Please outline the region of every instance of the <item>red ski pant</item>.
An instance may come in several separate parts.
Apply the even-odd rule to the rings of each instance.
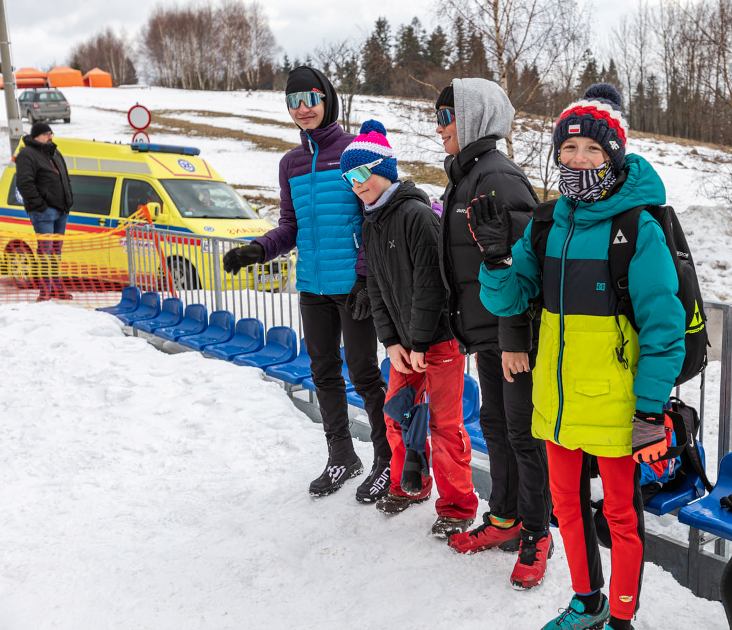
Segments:
[[[619,619],[632,619],[637,609],[642,579],[644,548],[644,531],[643,508],[639,482],[639,470],[631,455],[617,458],[597,457],[604,494],[603,511],[608,523],[612,542],[609,602],[611,614]],[[574,592],[584,595],[600,589],[604,583],[598,544],[590,502],[590,456],[581,450],[569,450],[547,441],[547,451],[551,494],[568,561]]]
[[[433,473],[439,494],[436,504],[437,515],[458,518],[475,518],[478,500],[473,487],[471,466],[471,447],[463,423],[462,403],[464,366],[465,360],[455,339],[432,345],[426,353],[427,370],[422,373],[402,374],[391,367],[388,388],[386,396],[387,401],[405,386],[412,386],[418,394],[425,388],[429,400],[430,432],[426,446],[426,455],[429,462],[431,452]],[[405,448],[399,423],[385,414],[388,440],[392,450],[390,469],[391,480],[390,493],[408,497],[402,490],[400,484],[405,457]],[[432,477],[426,476],[423,480],[423,496],[429,496],[432,486]]]

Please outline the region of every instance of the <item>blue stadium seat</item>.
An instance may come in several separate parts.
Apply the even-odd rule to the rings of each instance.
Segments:
[[[268,367],[265,371],[266,375],[271,377],[293,385],[300,385],[305,378],[309,378],[311,374],[311,360],[307,350],[304,338],[300,341],[300,351],[297,357],[292,361],[288,363],[275,365]]]
[[[141,297],[140,303],[137,309],[129,313],[120,313],[115,316],[124,323],[130,325],[134,322],[147,319],[152,319],[160,315],[161,303],[160,295],[156,292],[144,292]]]
[[[365,404],[362,398],[355,390],[347,391],[347,402],[348,404],[357,408],[363,409],[365,408]],[[390,361],[388,357],[382,361],[380,369],[383,377],[388,386],[389,381],[390,367]]]
[[[347,393],[356,390],[350,380],[347,365],[345,359],[345,349],[341,347],[340,352],[342,363],[342,368],[341,373],[344,379]],[[304,389],[315,392],[316,388],[312,376],[308,376],[301,381],[301,384]]]
[[[699,498],[703,497],[706,491],[702,482],[695,473],[688,473],[678,485],[671,490],[662,490],[655,495],[645,504],[644,509],[649,512],[659,516],[666,514],[685,506]],[[699,449],[703,464],[705,460],[704,449],[702,443],[697,441],[697,445]]]
[[[465,428],[470,439],[472,449],[479,452],[487,454],[487,446],[480,425],[479,420],[476,419],[469,424],[465,424]]]
[[[732,511],[722,508],[720,499],[732,494],[732,453],[727,453],[721,461],[717,483],[711,493],[701,499],[682,508],[679,512],[679,521],[690,526],[728,540],[732,540]]]
[[[381,363],[380,369],[383,378],[388,386],[389,381],[390,369],[391,367],[390,360],[387,356]]]
[[[117,305],[108,307],[100,307],[95,310],[116,315],[124,313],[129,313],[137,309],[140,303],[141,297],[141,293],[139,288],[135,286],[129,286],[122,289],[121,300]]]
[[[463,418],[465,426],[479,420],[480,404],[480,400],[479,387],[477,381],[471,376],[466,373],[464,375],[464,387],[462,403],[463,403]]]
[[[347,403],[352,406],[362,409],[365,409],[365,404],[363,398],[354,390],[347,392]]]
[[[155,336],[172,341],[176,341],[185,335],[193,335],[203,332],[207,327],[208,316],[206,306],[199,304],[192,304],[186,306],[183,318],[177,325],[159,328],[154,331]]]
[[[184,310],[182,301],[177,298],[165,298],[162,303],[161,311],[155,318],[137,321],[132,324],[133,328],[145,332],[152,333],[159,328],[173,326],[179,324],[183,317]]]
[[[234,315],[230,312],[225,310],[213,311],[209,318],[208,326],[203,332],[193,335],[185,335],[178,340],[180,344],[200,351],[210,345],[231,341],[234,334]]]
[[[266,335],[266,342],[263,348],[256,352],[238,355],[233,358],[232,362],[238,365],[257,367],[263,369],[272,365],[290,362],[294,360],[297,354],[297,339],[294,330],[288,327],[282,326],[277,326],[269,329]]]
[[[228,341],[207,346],[203,352],[204,356],[207,356],[229,361],[233,359],[236,355],[251,353],[260,350],[264,345],[264,328],[262,323],[258,319],[252,318],[242,318],[235,325],[233,337]]]

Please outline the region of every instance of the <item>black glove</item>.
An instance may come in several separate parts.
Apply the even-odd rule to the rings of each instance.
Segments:
[[[264,250],[262,246],[255,242],[232,249],[225,254],[223,258],[223,270],[229,273],[237,274],[242,267],[247,267],[253,264],[264,262]]]
[[[368,318],[371,314],[370,300],[367,289],[367,282],[365,277],[359,275],[346,301],[346,307],[350,310],[353,320],[363,320]]]
[[[483,194],[472,200],[466,209],[469,231],[483,255],[485,261],[491,265],[504,266],[511,255],[512,232],[509,212],[503,206],[499,208],[491,198]]]

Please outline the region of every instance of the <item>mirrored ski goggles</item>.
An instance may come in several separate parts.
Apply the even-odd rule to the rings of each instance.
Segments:
[[[452,108],[444,108],[436,111],[437,124],[438,126],[445,127],[452,123],[455,119],[455,110]]]
[[[326,96],[320,92],[310,91],[308,92],[295,92],[286,94],[286,98],[287,104],[290,109],[297,109],[302,101],[306,107],[311,108],[320,103]]]
[[[367,164],[359,166],[342,173],[342,177],[349,186],[353,187],[355,182],[362,184],[366,182],[372,174],[372,170],[371,169],[383,162],[383,158]]]

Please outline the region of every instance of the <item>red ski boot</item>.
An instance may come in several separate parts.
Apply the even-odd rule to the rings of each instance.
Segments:
[[[503,551],[516,551],[519,547],[519,542],[521,531],[521,522],[517,520],[513,526],[506,528],[498,527],[492,523],[489,513],[483,515],[484,524],[467,532],[455,534],[449,537],[448,545],[459,553],[471,554],[499,546]]]
[[[552,556],[554,548],[551,533],[538,532],[531,532],[522,528],[519,555],[510,578],[512,586],[518,590],[525,590],[539,585],[543,581],[546,570],[547,560]]]

